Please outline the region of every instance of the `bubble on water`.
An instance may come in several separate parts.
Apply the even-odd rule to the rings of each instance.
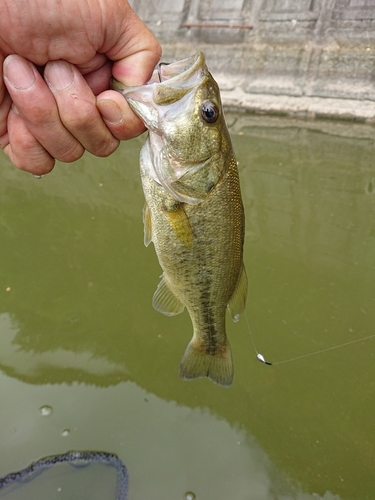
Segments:
[[[65,437],[69,436],[70,432],[70,429],[64,429],[62,432],[62,436]]]
[[[196,499],[196,495],[193,492],[189,491],[190,492],[186,492],[184,496],[184,500],[194,500]]]
[[[39,408],[40,415],[41,414],[43,416],[48,416],[52,413],[53,409],[52,407],[48,405],[45,405]]]
[[[61,492],[62,490],[61,486],[60,488],[59,486],[57,489],[57,492]]]
[[[33,176],[37,179],[42,179],[43,177],[43,175],[35,175]]]

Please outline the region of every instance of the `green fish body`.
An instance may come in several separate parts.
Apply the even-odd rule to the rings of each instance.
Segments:
[[[247,281],[243,260],[244,216],[237,165],[223,113],[218,86],[207,69],[203,54],[199,53],[191,58],[168,65],[159,66],[149,84],[139,87],[127,88],[114,81],[112,86],[122,92],[136,114],[142,119],[149,130],[148,138],[141,152],[141,177],[146,202],[143,215],[146,246],[153,242],[163,273],[161,281],[153,297],[153,308],[167,315],[176,315],[187,309],[192,320],[194,333],[180,364],[180,374],[183,380],[206,377],[223,386],[230,386],[233,380],[233,364],[231,350],[225,331],[225,317],[227,307],[236,322],[246,307]]]

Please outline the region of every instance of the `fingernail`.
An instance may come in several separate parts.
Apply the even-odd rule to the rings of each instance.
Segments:
[[[106,122],[113,125],[117,125],[123,121],[123,117],[122,112],[119,106],[115,102],[108,99],[102,99],[96,103],[102,116]]]
[[[22,58],[16,55],[11,55],[6,58],[4,62],[4,76],[7,81],[15,88],[19,90],[25,90],[31,87],[35,81],[36,77],[32,67],[30,63]]]
[[[50,88],[55,91],[60,91],[66,89],[71,86],[74,80],[74,73],[70,65],[64,61],[55,61],[47,63],[45,70],[44,76]]]

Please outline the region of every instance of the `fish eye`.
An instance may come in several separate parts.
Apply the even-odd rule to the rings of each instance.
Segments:
[[[216,122],[219,116],[219,111],[216,105],[211,102],[212,101],[206,100],[202,103],[201,112],[201,116],[204,121],[208,123],[212,123]]]

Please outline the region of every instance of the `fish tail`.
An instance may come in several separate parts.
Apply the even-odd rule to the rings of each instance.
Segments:
[[[187,380],[205,377],[209,378],[215,383],[224,387],[228,387],[232,384],[234,371],[232,357],[231,348],[229,342],[225,339],[225,344],[221,345],[214,354],[208,354],[200,347],[198,342],[193,338],[188,345],[180,364],[180,375],[182,379]]]

